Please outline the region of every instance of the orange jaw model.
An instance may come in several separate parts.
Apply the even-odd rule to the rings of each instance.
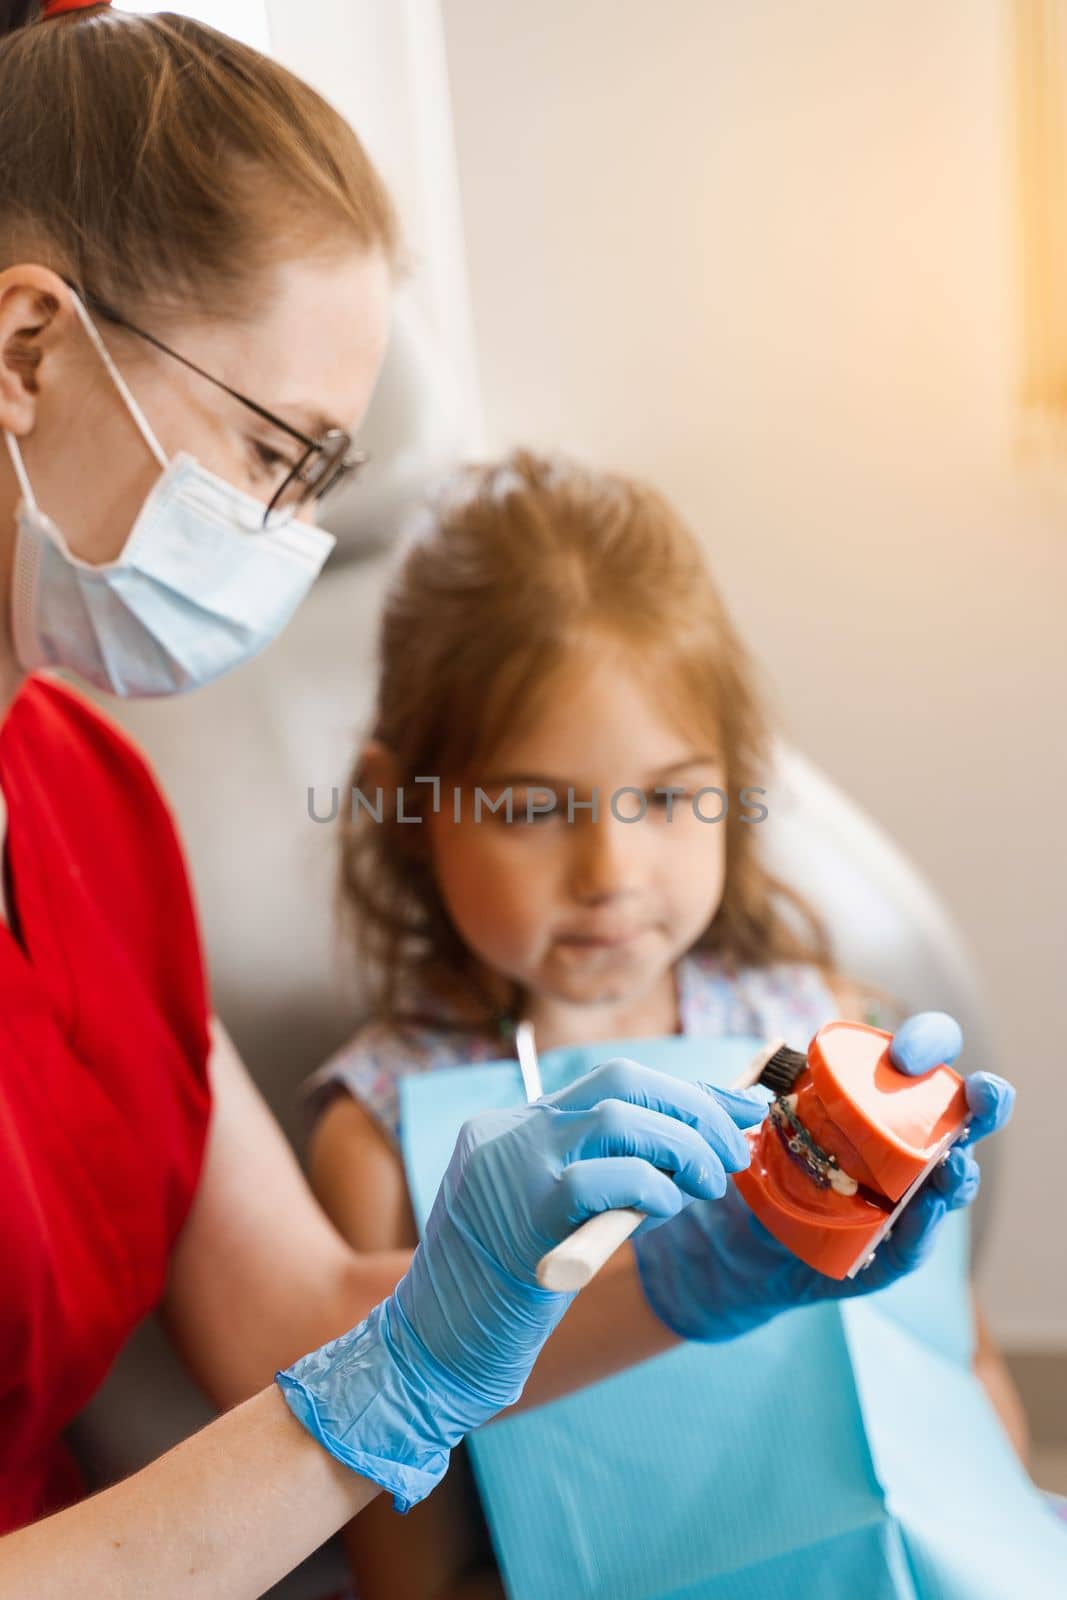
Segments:
[[[969,1116],[962,1077],[944,1064],[915,1079],[895,1069],[887,1056],[892,1034],[859,1024],[832,1022],[820,1029],[809,1046],[806,1068],[798,1075],[791,1093],[778,1097],[760,1128],[748,1134],[752,1155],[750,1168],[735,1175],[736,1186],[767,1229],[801,1260],[836,1280],[857,1273],[923,1180],[958,1137]]]

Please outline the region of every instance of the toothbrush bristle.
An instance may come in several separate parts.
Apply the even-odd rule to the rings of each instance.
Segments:
[[[763,1068],[759,1078],[761,1084],[780,1096],[791,1091],[798,1078],[807,1066],[807,1058],[805,1053],[794,1050],[786,1046],[782,1046],[776,1051]]]

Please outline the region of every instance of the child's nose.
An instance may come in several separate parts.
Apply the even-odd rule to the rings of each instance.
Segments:
[[[572,828],[571,889],[577,898],[587,901],[598,901],[622,895],[638,886],[639,867],[637,841],[633,836],[638,824],[624,822],[610,813]]]

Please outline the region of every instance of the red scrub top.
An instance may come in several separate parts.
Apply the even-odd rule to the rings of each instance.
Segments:
[[[11,1531],[79,1497],[82,1483],[59,1434],[97,1389],[128,1334],[161,1297],[168,1257],[191,1203],[203,1155],[210,1105],[207,1077],[208,1001],[198,930],[183,857],[172,820],[145,760],[128,739],[78,695],[52,679],[35,675],[25,682],[0,726],[0,782],[9,812],[4,864],[9,923],[0,923],[0,1533]]]

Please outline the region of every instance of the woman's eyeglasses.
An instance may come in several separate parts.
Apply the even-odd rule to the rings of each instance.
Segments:
[[[231,397],[273,427],[298,442],[304,449],[265,509],[263,530],[286,524],[304,507],[320,500],[343,481],[353,478],[368,460],[367,453],[352,450],[352,436],[344,430],[330,429],[318,439],[311,438],[165,344],[154,335],[137,326],[94,297],[81,294],[87,307],[106,320],[146,341]]]

